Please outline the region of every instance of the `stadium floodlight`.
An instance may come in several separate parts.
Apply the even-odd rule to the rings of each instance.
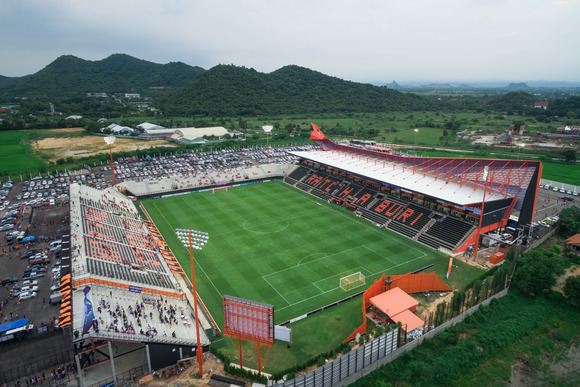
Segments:
[[[479,241],[481,233],[482,221],[484,214],[484,209],[486,197],[487,185],[488,178],[489,172],[489,168],[486,164],[482,173],[482,178],[484,181],[484,189],[480,216],[477,231],[477,237],[475,242],[474,251],[474,260],[477,260],[478,249],[479,245]]]
[[[419,130],[418,129],[414,129],[415,134],[414,139],[414,153],[416,157],[416,140],[417,134]]]
[[[269,164],[269,134],[272,130],[273,128],[274,127],[270,125],[269,125],[262,126],[262,127],[267,136],[267,164]]]
[[[181,229],[177,228],[175,232],[178,238],[190,252],[190,256],[192,280],[192,284],[194,299],[194,304],[195,320],[197,344],[196,355],[199,366],[199,375],[203,375],[203,351],[201,347],[200,338],[197,299],[197,295],[195,281],[195,277],[193,255],[193,251],[194,245],[197,250],[201,250],[201,246],[206,243],[209,234],[194,230]],[[192,241],[192,232],[195,236]]]
[[[103,138],[105,139],[104,140],[109,146],[110,154],[112,171],[113,173],[113,178],[114,182],[113,185],[116,185],[116,180],[114,168],[112,153],[112,146],[115,141],[116,137],[114,136],[107,136]]]

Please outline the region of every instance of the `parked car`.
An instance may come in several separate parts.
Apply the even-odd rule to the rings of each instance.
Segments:
[[[38,285],[38,281],[36,280],[25,280],[27,281],[23,281],[22,284],[23,287],[28,286],[36,286]]]
[[[18,282],[19,278],[17,277],[9,277],[7,278],[3,278],[0,282],[0,286],[4,286],[10,284]]]
[[[19,295],[19,300],[21,301],[27,299],[32,298],[37,296],[37,293],[35,292],[24,292]]]
[[[25,286],[27,287],[22,287],[20,290],[23,292],[35,292],[35,294],[38,290],[38,286]]]

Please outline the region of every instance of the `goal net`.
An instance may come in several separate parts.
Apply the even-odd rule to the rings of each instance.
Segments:
[[[361,286],[365,284],[365,276],[360,272],[358,272],[353,274],[340,278],[340,286],[344,291],[348,291]]]

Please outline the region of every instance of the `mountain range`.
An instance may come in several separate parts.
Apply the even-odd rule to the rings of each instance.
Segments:
[[[142,92],[152,87],[177,88],[206,70],[199,67],[193,67],[180,62],[174,62],[166,64],[158,64],[139,59],[123,54],[114,54],[102,60],[96,61],[89,61],[70,55],[61,56],[41,70],[33,74],[15,79],[11,78],[0,79],[0,96],[6,97],[39,96],[53,97],[78,96],[98,92],[110,93],[133,92]]]

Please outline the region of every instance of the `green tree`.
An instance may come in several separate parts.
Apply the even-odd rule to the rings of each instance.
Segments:
[[[529,297],[533,297],[547,293],[556,282],[556,276],[563,274],[565,262],[563,258],[554,250],[535,249],[527,252],[521,256],[521,265],[516,272],[514,276],[514,283],[519,288],[520,292]]]
[[[575,163],[577,159],[577,157],[575,149],[566,149],[561,153],[563,160],[567,163]]]
[[[568,238],[573,235],[580,232],[580,207],[575,206],[563,209],[560,213],[557,231],[557,234],[563,238]]]
[[[576,307],[580,307],[580,276],[571,276],[566,279],[564,287],[564,293],[568,298],[570,303]]]

